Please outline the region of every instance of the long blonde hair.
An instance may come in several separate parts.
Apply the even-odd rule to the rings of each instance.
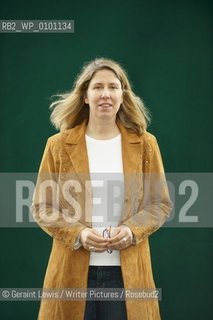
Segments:
[[[114,72],[118,79],[120,80],[123,92],[123,101],[116,116],[117,119],[121,121],[126,128],[140,135],[145,131],[150,120],[150,114],[140,97],[136,96],[132,90],[125,70],[116,62],[110,59],[102,58],[98,58],[85,64],[75,80],[72,90],[70,92],[54,95],[60,98],[51,104],[49,109],[53,109],[50,119],[54,126],[61,131],[72,128],[89,118],[89,110],[88,105],[83,101],[90,82],[97,71],[105,69],[108,69]]]

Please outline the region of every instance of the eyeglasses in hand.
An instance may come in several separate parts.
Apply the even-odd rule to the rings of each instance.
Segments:
[[[103,232],[103,238],[111,238],[111,224],[110,226],[104,229]],[[111,249],[107,249],[107,251],[110,255],[112,252],[112,250]]]

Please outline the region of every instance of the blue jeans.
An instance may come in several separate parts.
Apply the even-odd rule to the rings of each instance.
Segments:
[[[86,300],[86,306],[85,311],[84,320],[127,320],[126,308],[125,301],[92,301]],[[87,288],[124,288],[123,280],[120,266],[90,266],[89,269],[88,279],[88,283]]]

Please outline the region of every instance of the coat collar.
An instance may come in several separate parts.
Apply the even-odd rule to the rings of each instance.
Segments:
[[[72,163],[76,173],[85,174],[89,175],[89,163],[86,145],[86,141],[85,136],[87,124],[87,120],[84,120],[81,124],[69,130],[69,133],[66,138],[65,143],[65,147],[68,154]],[[138,137],[138,135],[127,130],[120,121],[117,121],[117,124],[121,133],[122,141],[122,148],[123,166],[124,174],[127,173],[136,172],[141,158],[142,143],[142,139]]]

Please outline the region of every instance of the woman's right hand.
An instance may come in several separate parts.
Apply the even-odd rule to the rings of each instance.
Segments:
[[[96,231],[95,229],[91,228],[86,228],[81,231],[80,238],[81,243],[86,250],[96,252],[103,252],[107,250],[107,240],[103,238],[101,234]]]

